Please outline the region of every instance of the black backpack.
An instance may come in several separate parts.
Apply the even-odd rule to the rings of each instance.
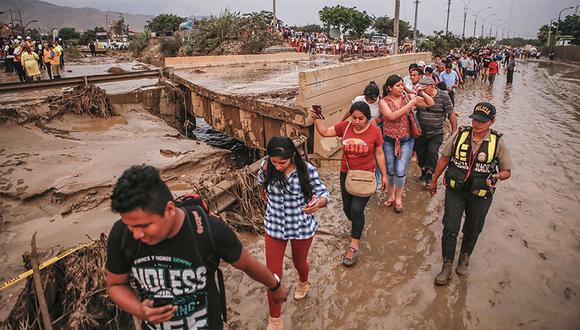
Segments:
[[[220,298],[222,320],[227,323],[227,311],[224,280],[223,273],[219,267],[219,263],[220,259],[217,250],[208,217],[210,211],[207,202],[202,199],[200,195],[194,193],[185,195],[178,197],[175,201],[176,205],[184,210],[186,217],[185,221],[193,234],[193,243],[195,252],[198,258],[210,272],[215,271],[217,278],[218,291]],[[140,251],[142,242],[138,241],[136,250],[127,246],[127,236],[132,235],[127,228],[121,242],[121,249],[126,260],[132,263],[135,257]],[[198,247],[201,239],[208,240],[211,251],[203,258]],[[202,229],[207,230],[207,235],[202,236],[203,230],[198,231],[200,225]],[[192,222],[196,223],[195,229]]]

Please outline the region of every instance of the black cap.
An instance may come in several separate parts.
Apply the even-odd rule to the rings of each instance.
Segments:
[[[475,107],[473,113],[468,117],[474,119],[481,122],[487,122],[494,119],[496,114],[496,109],[491,103],[485,102],[479,102]]]
[[[373,82],[370,82],[365,88],[363,94],[367,97],[373,99],[373,100],[378,98],[380,94],[380,92],[379,88],[377,84]]]

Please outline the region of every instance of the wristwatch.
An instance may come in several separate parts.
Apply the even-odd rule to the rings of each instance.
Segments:
[[[273,287],[269,288],[270,291],[273,292],[277,290],[281,285],[281,281],[278,275],[274,273],[273,275],[276,280],[277,284]]]

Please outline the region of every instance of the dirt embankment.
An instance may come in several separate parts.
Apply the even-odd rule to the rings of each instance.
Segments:
[[[132,165],[146,163],[160,168],[163,177],[171,187],[178,187],[183,190],[190,189],[202,179],[210,175],[229,171],[228,151],[215,149],[201,142],[185,138],[176,130],[138,105],[113,105],[114,116],[107,118],[93,118],[70,113],[66,113],[47,122],[42,120],[51,110],[47,102],[38,102],[27,105],[4,105],[0,111],[4,119],[0,126],[0,220],[0,260],[3,266],[0,272],[0,282],[24,271],[21,257],[30,247],[30,237],[36,231],[39,249],[68,247],[87,240],[86,234],[96,238],[102,232],[107,232],[117,217],[109,211],[109,197],[116,179],[124,170]],[[22,285],[1,292],[0,307],[12,306],[10,302]],[[1,320],[7,311],[2,307]]]

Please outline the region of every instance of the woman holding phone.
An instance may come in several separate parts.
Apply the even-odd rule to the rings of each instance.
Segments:
[[[266,233],[265,240],[266,265],[272,273],[282,279],[283,262],[285,250],[289,240],[291,245],[293,263],[299,274],[299,281],[294,296],[294,300],[302,300],[307,296],[309,288],[308,276],[309,274],[308,253],[317,229],[317,223],[314,214],[318,209],[326,206],[330,199],[330,195],[323,183],[315,167],[309,163],[303,160],[294,143],[289,137],[281,136],[273,136],[267,144],[267,160],[263,161],[258,172],[258,180],[267,194],[267,207],[264,220]],[[275,302],[272,293],[268,290],[269,319],[268,330],[284,329],[281,317],[281,304]]]
[[[417,95],[410,96],[404,92],[403,79],[397,75],[391,75],[387,79],[383,88],[383,97],[380,101],[379,105],[379,109],[383,117],[383,130],[384,142],[383,147],[386,158],[386,162],[388,181],[388,186],[387,191],[388,197],[385,202],[385,206],[395,205],[394,211],[400,214],[403,210],[402,198],[407,172],[408,164],[412,156],[414,140],[410,132],[410,121],[409,116],[413,116],[412,112],[417,105],[423,107],[431,107],[434,103],[432,98],[421,90],[418,90]]]
[[[313,109],[311,113],[317,132],[324,137],[342,137],[342,155],[340,175],[340,185],[343,204],[343,210],[346,216],[352,223],[350,244],[342,262],[346,266],[351,266],[356,262],[359,252],[359,246],[365,222],[364,211],[370,197],[359,197],[348,192],[345,185],[348,170],[360,170],[375,173],[375,159],[381,173],[381,190],[385,190],[387,183],[386,176],[385,159],[382,148],[383,140],[380,129],[375,125],[371,123],[371,112],[368,104],[363,101],[359,101],[352,104],[350,108],[350,121],[342,121],[333,126],[326,127]]]

